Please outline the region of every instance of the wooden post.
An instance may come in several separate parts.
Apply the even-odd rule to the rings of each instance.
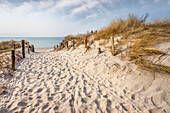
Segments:
[[[60,46],[61,50],[63,47],[63,43],[61,41]]]
[[[30,50],[32,53],[32,45],[30,45]]]
[[[33,44],[33,52],[35,52],[35,49]]]
[[[15,50],[13,50],[11,51],[12,63],[12,70],[15,71]]]
[[[30,50],[29,45],[30,47],[29,42],[27,42],[27,48],[28,54],[30,54]]]
[[[85,48],[87,48],[87,37],[84,41],[85,45]]]
[[[31,51],[33,52],[32,48],[32,44],[31,47]]]
[[[22,53],[24,59],[25,57],[25,40],[22,40]]]
[[[115,37],[111,36],[111,43],[112,45],[111,52],[113,56],[115,55],[115,51],[114,42],[114,38]]]
[[[98,54],[102,53],[101,48],[98,48]]]
[[[66,43],[67,49],[68,47],[68,40]]]
[[[62,48],[66,47],[65,46],[63,42],[62,43]]]
[[[75,45],[75,41],[73,39],[73,48]]]
[[[31,51],[34,52],[35,52],[34,47],[34,45],[31,45]]]
[[[57,47],[58,49],[58,44]]]

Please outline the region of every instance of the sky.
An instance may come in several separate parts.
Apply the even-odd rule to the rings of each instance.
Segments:
[[[103,28],[110,24],[112,20],[120,18],[126,19],[128,16],[128,14],[133,14],[139,17],[141,17],[147,13],[149,13],[148,21],[156,19],[170,18],[170,0],[0,0],[0,37],[63,37],[68,35],[81,33],[82,34],[86,33],[87,31],[96,30]]]

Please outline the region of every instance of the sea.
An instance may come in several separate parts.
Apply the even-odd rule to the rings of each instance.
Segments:
[[[0,37],[0,42],[5,41],[15,40],[16,41],[26,40],[31,44],[29,45],[34,45],[36,49],[37,48],[48,47],[53,47],[60,44],[64,39],[66,37]]]

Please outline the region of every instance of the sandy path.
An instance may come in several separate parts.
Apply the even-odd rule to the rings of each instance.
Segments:
[[[104,112],[112,113],[125,112],[151,112],[150,108],[156,108],[152,102],[147,102],[144,96],[138,93],[133,92],[127,88],[123,89],[120,88],[108,79],[99,76],[92,73],[87,72],[83,66],[82,68],[81,62],[76,62],[80,60],[78,57],[69,57],[70,54],[63,54],[54,52],[39,52],[27,56],[20,64],[15,73],[13,78],[10,79],[8,83],[8,87],[11,87],[7,94],[1,97],[1,112],[11,112],[40,113],[44,112],[47,113],[64,112],[62,113],[77,112],[99,112],[97,113]]]

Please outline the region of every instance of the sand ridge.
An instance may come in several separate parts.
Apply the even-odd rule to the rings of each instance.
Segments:
[[[1,108],[1,112],[14,112],[37,113],[53,113],[58,112],[69,113],[74,113],[83,112],[92,113],[96,112],[101,113],[107,112],[108,113],[120,113],[131,112],[135,113],[139,112],[144,113],[150,112],[151,113],[168,112],[170,107],[169,100],[169,93],[160,87],[160,91],[158,88],[156,95],[151,93],[150,95],[147,93],[155,88],[150,87],[153,83],[146,86],[135,82],[133,84],[132,81],[135,80],[141,79],[139,76],[139,78],[131,76],[133,74],[133,69],[129,70],[127,65],[126,69],[122,66],[126,64],[126,62],[121,64],[121,60],[117,59],[113,65],[113,57],[105,56],[109,53],[103,53],[100,55],[94,50],[84,54],[84,50],[81,47],[73,51],[72,50],[68,51],[64,50],[60,52],[47,52],[49,51],[42,52],[42,51],[34,53],[27,55],[25,59],[21,61],[19,66],[14,74],[13,78],[6,78],[2,83],[7,85],[8,91],[7,93],[1,96],[0,104]],[[127,76],[124,75],[129,72],[131,74]],[[116,63],[120,64],[120,68]],[[168,81],[163,84],[170,83]],[[153,81],[151,76],[150,78],[152,82]],[[128,77],[132,80],[131,82],[128,78]],[[148,99],[147,95],[150,96]],[[145,78],[143,79],[147,82]],[[120,70],[122,71],[120,74]]]

